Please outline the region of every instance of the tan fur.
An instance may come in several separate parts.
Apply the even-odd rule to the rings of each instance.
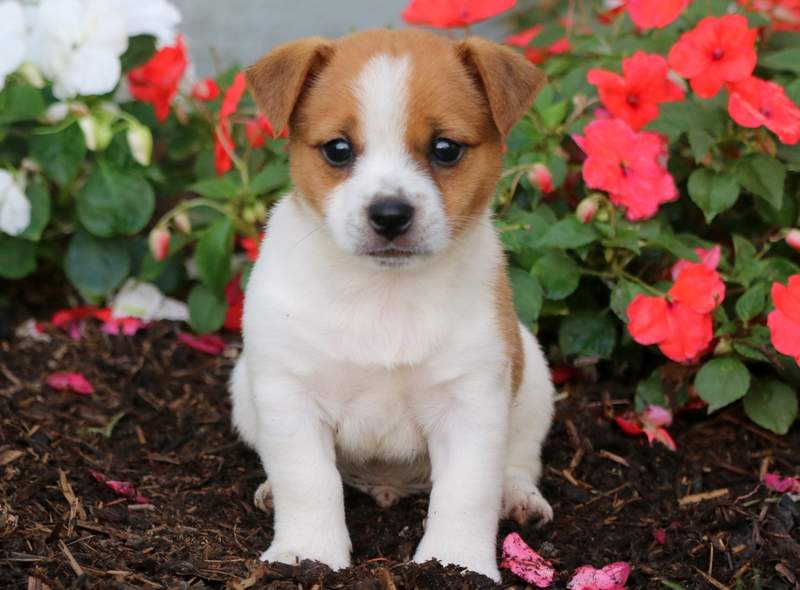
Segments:
[[[524,350],[517,317],[513,302],[511,285],[507,275],[506,264],[504,260],[498,267],[497,283],[495,289],[496,305],[498,320],[505,343],[508,357],[510,361],[512,377],[512,394],[516,395],[522,380],[525,360],[524,355]]]

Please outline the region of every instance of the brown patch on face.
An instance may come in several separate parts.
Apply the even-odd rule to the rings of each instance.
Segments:
[[[498,321],[506,349],[506,353],[510,361],[512,377],[512,395],[516,395],[522,380],[524,368],[524,350],[517,317],[513,302],[512,289],[507,274],[507,266],[504,259],[498,266],[497,282],[495,288],[495,301]]]

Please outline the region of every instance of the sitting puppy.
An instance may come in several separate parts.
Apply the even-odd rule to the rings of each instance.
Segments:
[[[252,94],[277,131],[289,124],[289,150],[294,191],[273,208],[260,254],[249,278],[243,320],[244,350],[232,376],[233,422],[242,438],[259,453],[269,479],[256,491],[257,506],[274,505],[274,538],[261,560],[293,563],[302,559],[318,560],[335,569],[349,566],[351,548],[343,504],[343,481],[371,494],[385,507],[407,494],[431,489],[426,530],[413,558],[463,566],[499,581],[495,547],[499,516],[551,519],[553,511],[538,489],[541,447],[553,415],[553,388],[542,352],[533,336],[517,321],[502,251],[488,211],[500,170],[505,135],[529,107],[545,80],[541,72],[513,50],[476,38],[453,40],[418,30],[379,30],[355,34],[336,41],[315,37],[278,46],[246,73]]]

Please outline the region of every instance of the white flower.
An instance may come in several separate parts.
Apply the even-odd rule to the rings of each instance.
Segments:
[[[153,138],[150,129],[143,125],[139,124],[131,124],[126,132],[126,136],[131,153],[136,162],[143,166],[147,166],[150,164],[153,145]]]
[[[69,113],[70,107],[69,103],[65,102],[58,102],[50,105],[45,112],[42,118],[43,121],[49,124],[56,124],[64,120]]]
[[[129,37],[145,34],[155,36],[159,45],[169,45],[174,41],[177,26],[181,21],[181,14],[175,6],[166,0],[112,0],[125,21],[126,32]]]
[[[1,1],[0,6],[0,91],[4,86],[6,76],[16,70],[25,60],[27,43],[24,13],[22,8],[16,1]]]
[[[31,205],[25,194],[24,185],[18,182],[11,173],[6,170],[0,170],[0,231],[13,236],[21,234],[30,225]]]
[[[110,92],[116,86],[121,74],[120,56],[125,52],[128,43],[124,20],[114,3],[104,0],[42,0],[41,4],[32,10],[31,19],[32,33],[30,47],[30,59],[54,85],[53,92],[58,99],[71,98],[78,95],[95,95]]]
[[[127,317],[136,317],[146,321],[163,320],[188,321],[189,315],[186,304],[171,298],[164,296],[158,288],[152,284],[129,279],[111,301],[112,317],[116,318]]]

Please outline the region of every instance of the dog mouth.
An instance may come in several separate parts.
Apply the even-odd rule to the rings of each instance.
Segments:
[[[363,250],[361,254],[374,261],[381,266],[388,266],[392,267],[399,266],[404,266],[412,262],[429,254],[428,252],[413,248],[405,248],[393,246],[369,249]]]
[[[368,256],[375,258],[409,258],[419,254],[415,250],[392,247],[387,248],[368,250],[364,253]]]

